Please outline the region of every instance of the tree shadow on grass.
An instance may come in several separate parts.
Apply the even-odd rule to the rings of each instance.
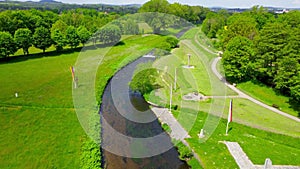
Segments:
[[[44,57],[53,57],[58,56],[64,54],[70,54],[76,52],[80,52],[82,48],[83,47],[79,47],[77,48],[69,49],[65,49],[61,51],[51,51],[43,53],[38,53],[34,54],[24,55],[13,56],[5,58],[0,58],[0,64],[13,63],[21,62],[24,61],[28,60],[41,58]]]
[[[286,94],[279,90],[277,90],[274,88],[270,86],[268,86],[257,80],[252,80],[251,82],[256,85],[257,85],[261,87],[268,87],[272,88],[272,89],[278,97],[279,96],[287,96],[288,98],[288,94]],[[290,100],[285,103],[287,103],[291,106],[288,107],[290,108],[297,112],[297,117],[299,117],[300,119],[300,106],[299,102],[296,101],[291,98],[288,99]],[[277,108],[276,106],[278,106],[274,104],[271,106]]]
[[[291,108],[297,112],[297,117],[300,118],[300,106],[299,102],[296,101],[291,98],[290,98],[288,103],[290,104],[290,108]]]
[[[64,49],[60,51],[51,51],[43,53],[39,53],[26,55],[21,55],[8,57],[4,58],[0,58],[0,65],[2,64],[11,63],[15,63],[24,61],[32,59],[36,59],[44,57],[52,57],[59,56],[63,54],[71,54],[71,53],[84,51],[91,50],[96,50],[100,48],[103,48],[111,46],[122,46],[126,44],[122,41],[121,41],[117,43],[103,44],[98,44],[81,47],[66,49]]]

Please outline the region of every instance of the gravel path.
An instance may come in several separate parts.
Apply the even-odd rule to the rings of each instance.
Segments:
[[[300,122],[300,120],[299,118],[286,113],[275,108],[265,104],[255,99],[244,93],[226,81],[225,77],[224,77],[218,72],[217,68],[217,64],[221,59],[221,57],[218,57],[214,59],[212,64],[211,67],[211,68],[213,72],[224,84],[237,93],[238,93],[239,96],[247,99],[259,105],[276,113],[291,119],[296,121],[299,122]]]

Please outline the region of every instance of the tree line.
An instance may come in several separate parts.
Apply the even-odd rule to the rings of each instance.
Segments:
[[[103,12],[116,13],[122,15],[124,15],[130,13],[136,13],[138,10],[140,6],[138,5],[125,5],[119,6],[115,5],[103,4],[72,4],[49,0],[42,0],[38,2],[29,1],[23,2],[19,1],[3,0],[5,1],[0,1],[0,11],[11,10],[28,10],[33,9],[45,11],[47,10],[59,14],[65,11],[84,8],[85,9],[92,9]]]
[[[121,34],[138,34],[139,30],[138,25],[130,19],[124,22],[116,21],[112,22],[109,26],[103,27],[106,24],[120,17],[120,15],[104,13],[89,9],[78,9],[64,12],[60,15],[50,11],[41,11],[33,9],[29,10],[22,10],[14,11],[8,10],[0,13],[0,44],[1,48],[0,57],[4,58],[14,54],[19,49],[23,49],[24,55],[29,54],[29,48],[33,46],[44,51],[52,45],[54,45],[57,51],[61,51],[66,46],[73,48],[79,47],[80,43],[84,45],[89,39],[93,39],[94,44],[98,41],[102,43],[107,44],[118,42],[121,38]]]
[[[216,13],[209,13],[201,28],[209,37],[214,39],[214,45],[224,51],[222,61],[227,79],[233,82],[239,82],[253,80],[261,82],[276,89],[283,94],[290,96],[293,101],[300,102],[300,27],[300,11],[292,11],[282,14],[277,14],[271,13],[262,7],[255,6],[251,10],[231,15],[223,11]]]
[[[99,41],[105,44],[115,43],[120,39],[122,34],[136,34],[141,33],[137,24],[131,18],[125,21],[113,21],[121,16],[115,13],[98,12],[96,9],[91,9],[80,8],[76,9],[63,11],[59,14],[52,11],[43,11],[34,9],[26,10],[7,10],[0,13],[0,43],[1,49],[0,54],[0,58],[6,58],[13,54],[19,49],[23,50],[24,55],[29,55],[29,47],[33,46],[40,49],[44,52],[50,47],[54,45],[57,51],[61,51],[65,47],[75,48],[81,44],[85,44],[88,40],[92,40],[95,43]],[[165,29],[171,25],[181,25],[184,20],[178,19],[180,17],[194,23],[200,23],[204,20],[209,9],[198,6],[194,6],[182,5],[178,3],[170,4],[165,0],[151,0],[145,4],[140,8],[139,12],[161,12],[173,15],[157,14],[149,15],[145,14],[142,20],[147,22],[153,29],[155,33],[160,33],[161,29]],[[113,20],[111,24],[105,28],[102,27]],[[178,18],[172,17],[172,15],[180,16]],[[141,20],[141,18],[136,18],[137,20]]]
[[[199,24],[203,22],[203,21],[206,17],[206,15],[210,10],[207,8],[200,6],[195,6],[183,5],[179,3],[175,3],[171,4],[166,0],[150,0],[142,6],[139,10],[139,12],[156,12],[168,14],[177,16],[178,17],[182,18],[190,22],[195,24]]]

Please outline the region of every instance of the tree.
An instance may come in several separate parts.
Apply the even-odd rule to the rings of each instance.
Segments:
[[[300,70],[300,66],[299,63],[296,58],[285,57],[283,58],[278,60],[278,69],[275,76],[274,80],[275,84],[275,87],[285,94],[289,94],[290,92],[290,88],[291,86],[292,88],[295,83],[295,78]]]
[[[43,53],[45,53],[45,50],[50,47],[53,43],[53,42],[51,38],[51,34],[49,30],[43,27],[40,27],[36,29],[34,34],[33,37],[33,43],[35,47],[43,50]]]
[[[169,4],[167,0],[151,0],[149,1],[142,6],[139,10],[139,12],[154,12],[167,13],[168,11]]]
[[[274,15],[269,12],[268,13],[268,9],[261,6],[262,7],[257,6],[253,6],[251,10],[246,12],[245,14],[249,16],[250,17],[254,18],[257,23],[257,27],[259,30],[263,28],[266,23],[274,21],[275,19]]]
[[[294,100],[299,103],[300,101],[300,74],[299,74],[295,77],[294,82],[294,87],[293,85],[290,89],[291,91],[291,95]]]
[[[82,26],[81,26],[77,29],[77,33],[79,37],[80,41],[83,45],[84,46],[86,42],[90,39],[91,35],[91,34],[87,29],[86,27]]]
[[[124,34],[131,35],[135,35],[139,33],[139,28],[138,24],[131,19],[128,19],[124,24]]]
[[[0,31],[7,32],[11,33],[9,34],[14,34],[14,33],[16,29],[15,25],[13,24],[13,20],[12,11],[8,10],[6,11],[0,12]]]
[[[152,27],[154,35],[155,34],[160,34],[161,30],[162,29],[166,29],[166,28],[171,26],[175,24],[176,18],[175,16],[163,13],[144,13],[143,16],[146,23],[148,23],[149,26]]]
[[[13,38],[11,34],[7,32],[0,32],[0,57],[5,58],[12,54],[14,54],[17,50],[17,48]]]
[[[298,28],[291,28],[290,31],[290,35],[288,39],[287,44],[281,49],[282,57],[282,58],[277,59],[278,64],[278,68],[276,72],[276,77],[275,75],[274,81],[276,85],[275,87],[285,94],[290,94],[290,93],[296,86],[300,85],[300,81],[299,77],[300,69],[300,40],[299,42],[300,36],[300,27]]]
[[[211,12],[207,14],[207,18],[204,21],[202,27],[202,31],[210,38],[216,38],[219,30],[224,29],[225,24],[227,19],[229,15],[228,13],[222,10],[217,13]]]
[[[247,37],[237,36],[230,40],[224,53],[222,60],[226,76],[229,80],[237,81],[241,81],[249,79],[252,73],[253,69],[253,61],[255,54],[254,46],[253,42],[246,38]]]
[[[63,22],[64,22],[68,25],[72,26],[77,27],[81,26],[83,24],[83,20],[84,16],[82,13],[77,13],[73,10],[71,10],[67,12],[63,14],[62,14],[60,18],[61,18]]]
[[[274,23],[270,23],[266,24],[260,32],[260,35],[256,40],[257,47],[258,51],[257,62],[258,78],[270,85],[274,85],[274,81],[273,80],[277,72],[278,68],[278,59],[282,59],[283,55],[282,49],[287,45],[288,41],[289,32],[286,26],[281,23],[276,22]]]
[[[255,39],[254,38],[258,33],[258,31],[256,27],[256,21],[252,18],[241,14],[237,14],[228,18],[228,29],[224,31],[223,40],[222,38],[223,48],[226,48],[226,46],[231,39],[237,36],[242,36],[247,38],[251,40]]]
[[[99,35],[100,41],[104,43],[105,44],[113,44],[118,42],[121,38],[121,32],[120,28],[115,25],[108,25],[101,29]]]
[[[65,34],[66,30],[68,27],[68,25],[64,22],[61,20],[56,21],[52,26],[51,31],[52,32],[54,32],[54,30],[58,30],[62,33]]]
[[[278,19],[280,23],[282,23],[289,26],[293,28],[295,27],[299,27],[300,25],[300,19],[299,21],[300,15],[300,11],[294,10],[292,11],[291,11],[287,13],[280,15]]]
[[[64,34],[58,29],[54,29],[54,31],[52,28],[51,37],[51,38],[53,41],[57,51],[61,51],[66,44],[66,38]]]
[[[77,47],[78,46],[80,42],[80,38],[77,33],[76,28],[73,26],[69,26],[66,31],[66,36],[67,44],[71,46],[71,48]]]
[[[157,79],[159,76],[159,74],[156,69],[152,68],[148,68],[150,69],[146,69],[139,72],[135,75],[129,85],[132,91],[139,92],[143,95],[148,94],[153,90],[159,88],[158,84],[157,83]]]
[[[22,48],[23,50],[24,55],[29,53],[28,49],[32,46],[32,32],[27,28],[22,28],[18,29],[15,33],[14,38],[18,48]]]

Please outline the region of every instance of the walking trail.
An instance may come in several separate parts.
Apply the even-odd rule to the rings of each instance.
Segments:
[[[271,106],[265,104],[255,99],[241,91],[234,86],[227,82],[225,77],[224,77],[218,72],[217,68],[217,64],[221,59],[221,57],[218,57],[214,59],[211,65],[211,69],[213,72],[217,77],[220,80],[227,86],[231,89],[237,93],[238,93],[239,97],[241,97],[249,100],[256,104],[261,106],[274,112],[281,115],[296,121],[300,123],[300,119],[299,118],[286,113],[275,108]],[[219,54],[212,51],[203,45],[198,41],[197,37],[195,37],[195,42],[202,48],[208,52],[214,55],[218,55]]]
[[[300,120],[299,118],[286,113],[275,108],[265,104],[251,97],[238,89],[226,81],[225,77],[224,77],[218,72],[217,68],[217,64],[221,59],[221,57],[218,57],[214,59],[212,64],[211,67],[211,68],[213,72],[224,84],[237,93],[238,93],[239,96],[249,100],[253,102],[258,105],[259,105],[276,113],[291,119],[296,121],[299,122],[300,122]]]

